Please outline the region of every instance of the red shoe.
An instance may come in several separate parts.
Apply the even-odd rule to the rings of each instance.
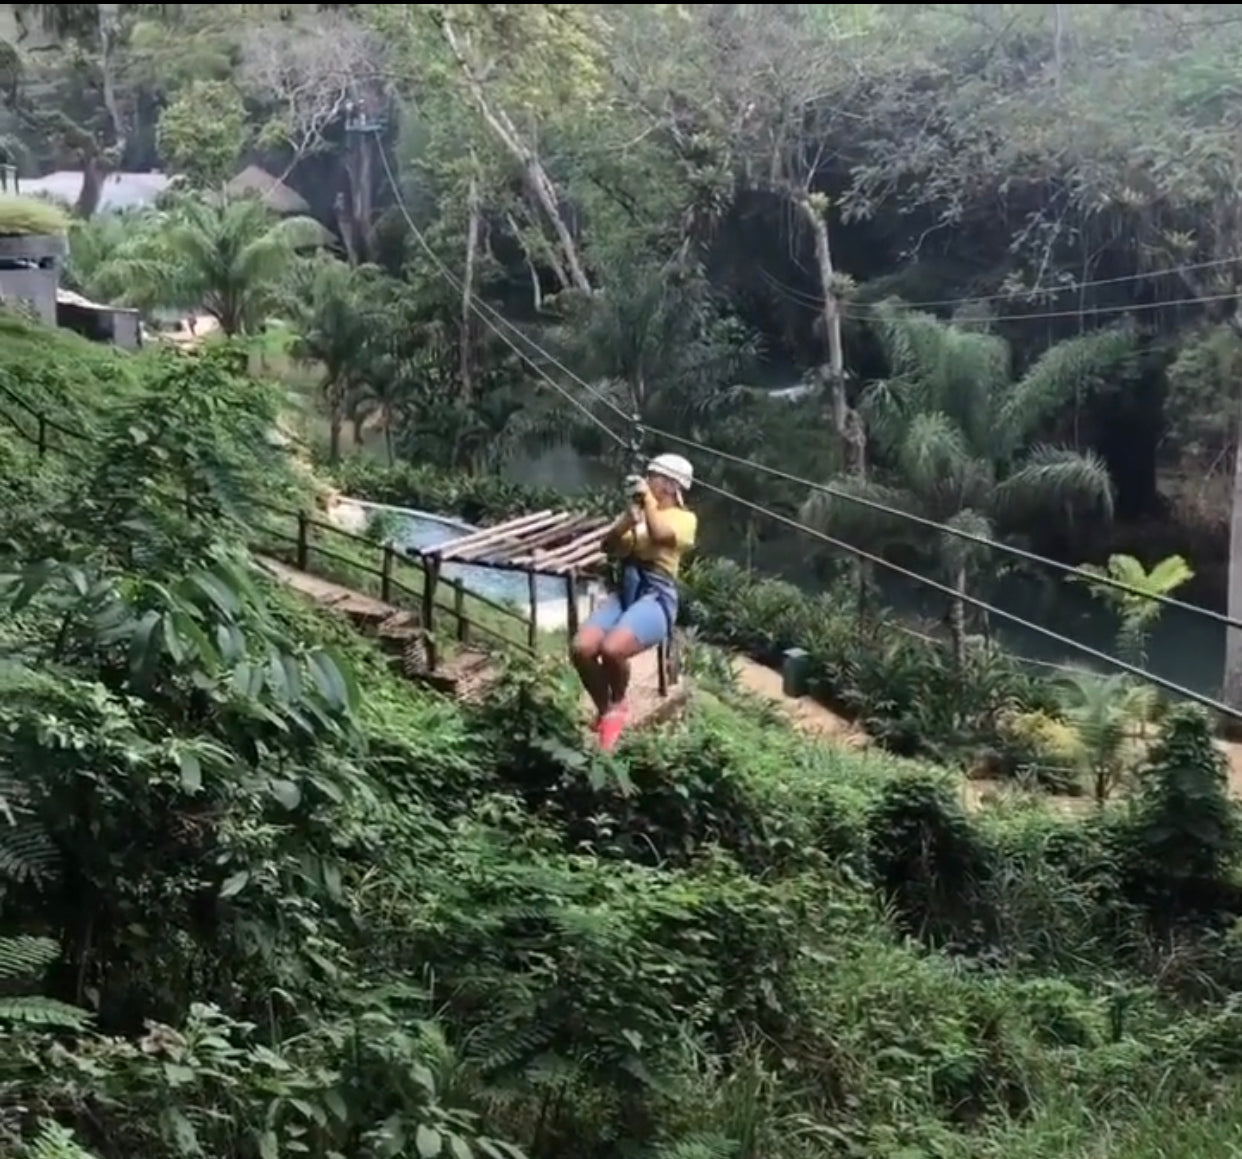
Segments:
[[[598,733],[600,746],[603,751],[610,752],[615,748],[628,721],[628,708],[624,705],[618,705],[613,707],[601,717],[598,727]]]

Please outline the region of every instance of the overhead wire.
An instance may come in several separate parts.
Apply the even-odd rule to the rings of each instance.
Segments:
[[[1202,295],[1152,302],[1058,310],[996,315],[995,322],[1029,321],[1052,319],[1077,319],[1090,316],[1120,314],[1231,301],[1235,301],[1239,295],[1237,291],[1212,295]],[[822,309],[822,298],[786,285],[762,269],[761,273],[786,300],[810,310]],[[842,302],[838,307],[841,318],[852,321],[874,321],[880,319],[879,304]],[[919,309],[920,304],[901,301],[901,307]],[[970,299],[962,299],[960,304],[972,304]],[[959,304],[947,300],[944,305]]]
[[[702,453],[808,489],[890,518],[896,519],[1057,572],[1063,575],[1205,618],[1229,628],[1242,630],[1242,620],[1162,593],[1150,592],[1104,573],[1100,574],[1044,556],[1032,551],[913,513],[826,483],[816,482],[756,461],[742,458],[699,441],[644,423],[646,432]],[[513,331],[530,349],[627,424],[634,422],[632,417],[488,304],[480,302],[473,294],[471,299],[486,322],[489,315],[499,324]],[[444,275],[459,292],[464,287],[431,248],[410,218],[403,201],[399,201],[400,208],[416,237],[432,257]],[[519,356],[564,395],[565,389],[544,373],[530,357],[518,351]],[[380,149],[395,197],[399,195],[385,151]],[[595,415],[570,396],[571,400],[594,419]],[[500,335],[511,349],[517,349],[511,341]]]
[[[998,607],[819,530],[700,478],[697,485],[726,499],[867,562],[915,582],[1082,655],[1123,672],[1218,713],[1242,720],[1241,710]],[[537,362],[497,329],[497,324],[504,325],[544,359],[626,422],[633,421],[622,409],[564,365],[528,335],[472,294],[468,299],[475,314],[539,377],[622,446],[629,446],[596,415],[555,381]],[[412,233],[444,278],[461,293],[464,287],[427,241],[408,211],[382,144],[378,149],[395,202]],[[760,466],[702,444],[644,424],[645,431],[711,454],[720,455],[747,466]],[[1121,583],[1027,553],[1036,562],[1054,564],[1091,580],[1149,598],[1150,594]],[[961,530],[919,518],[943,533],[954,534]],[[1010,547],[979,536],[981,543],[991,548]],[[886,509],[902,518],[910,518],[912,513]],[[1191,605],[1182,605],[1193,612],[1208,612]],[[1232,627],[1242,625],[1223,617]],[[859,499],[842,492],[841,498]],[[794,482],[807,483],[794,477]]]
[[[1096,649],[950,586],[847,543],[798,521],[700,479],[695,484],[802,533],[863,560],[930,588],[987,614],[1039,635],[1050,641],[1158,687],[1182,698],[1193,701],[1220,714],[1242,720],[1242,710],[1158,675],[1120,658]]]
[[[470,293],[466,299],[468,306],[518,358],[540,374],[558,394],[596,424],[619,446],[628,447],[628,440],[614,431],[583,403],[539,368],[514,342],[491,324],[476,295]],[[465,288],[431,246],[412,219],[399,188],[382,142],[377,142],[377,147],[391,190],[408,227],[441,274],[460,294]],[[613,407],[627,423],[632,420],[619,408]],[[527,338],[519,328],[511,327],[520,337]]]
[[[928,309],[954,307],[1001,301],[1010,301],[1023,296],[1032,297],[1044,295],[1059,296],[1101,286],[1107,286],[1154,279],[1235,264],[1242,261],[1242,256],[1235,255],[1227,257],[1177,265],[1154,270],[1102,279],[1092,279],[1065,286],[1032,288],[1015,292],[997,292],[990,294],[935,300],[912,301],[902,300],[903,306],[914,309]],[[806,298],[808,302],[817,304],[821,300],[811,293],[785,283],[760,266],[760,273],[774,285],[794,295]],[[1199,299],[1179,299],[1185,302]]]
[[[1050,558],[1017,546],[927,518],[828,484],[818,483],[768,465],[741,457],[649,425],[645,428],[652,434],[706,454],[856,505],[879,514],[894,518],[1061,573],[1069,577],[1155,602],[1161,605],[1204,617],[1229,628],[1242,629],[1242,620],[1165,594],[1150,592],[1104,573],[1100,574]]]

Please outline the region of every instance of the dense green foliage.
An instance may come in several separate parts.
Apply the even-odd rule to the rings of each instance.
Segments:
[[[220,340],[126,356],[0,313],[0,1155],[32,1159],[477,1159],[1044,1159],[1218,1159],[1241,1144],[1242,829],[1208,720],[1125,678],[1035,674],[975,635],[964,596],[993,592],[1004,569],[993,553],[752,471],[747,459],[978,532],[1099,564],[1085,589],[1111,602],[1125,655],[1146,662],[1158,591],[1221,597],[1239,346],[1239,23],[1216,5],[120,5],[14,5],[0,31],[0,163],[80,172],[65,280],[84,294],[137,306],[149,325],[182,310],[213,318]],[[685,574],[684,625],[697,693],[683,717],[604,758],[583,741],[575,687],[559,663],[516,660],[482,706],[461,707],[404,683],[370,644],[271,584],[250,552],[272,529],[270,502],[305,505],[324,481],[286,448],[325,450],[332,482],[351,495],[487,522],[571,499],[506,481],[519,463],[553,450],[606,487],[575,494],[576,507],[611,514],[637,429],[733,453],[737,463],[694,449],[705,538]],[[889,615],[869,569],[800,540],[788,562],[773,523],[712,493],[715,485],[951,583],[945,625]],[[735,688],[730,651],[773,665],[790,645],[806,648],[812,692],[866,730],[866,752],[815,743]],[[102,210],[112,172],[161,167],[181,184],[121,215]],[[1002,775],[1095,794],[1095,803],[996,789]],[[754,561],[820,581],[814,595],[748,566]],[[268,170],[248,194],[220,187],[251,163]],[[1242,704],[1242,650],[1227,663],[1226,693]],[[60,221],[46,204],[22,202],[26,225]],[[1137,597],[1101,589],[1105,573],[1135,581]]]
[[[562,670],[514,671],[485,706],[465,710],[399,681],[368,645],[257,577],[244,550],[254,502],[295,486],[278,456],[255,462],[276,410],[259,384],[240,378],[229,352],[137,358],[118,382],[110,355],[43,334],[52,372],[33,385],[95,433],[74,450],[5,437],[3,696],[0,700],[0,979],[0,1139],[7,1154],[181,1156],[360,1155],[613,1156],[1008,1156],[1087,1147],[1107,1117],[1110,1154],[1141,1158],[1151,1129],[1175,1130],[1184,1155],[1215,1154],[1233,1137],[1236,950],[1238,829],[1204,720],[1189,709],[1172,713],[1147,763],[1133,808],[1081,821],[1033,810],[966,816],[946,774],[879,755],[853,754],[806,741],[722,684],[666,732],[635,737],[615,759],[582,750],[573,694]],[[501,485],[458,484],[457,507],[516,503]]]

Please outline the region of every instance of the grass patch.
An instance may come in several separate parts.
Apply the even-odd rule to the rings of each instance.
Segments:
[[[0,195],[0,237],[41,236],[63,236],[67,234],[69,222],[67,214],[56,205],[40,199],[14,196]]]

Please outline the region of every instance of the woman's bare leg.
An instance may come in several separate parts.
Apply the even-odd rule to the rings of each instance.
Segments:
[[[619,628],[611,632],[604,638],[600,647],[601,665],[612,704],[620,704],[625,700],[630,680],[630,659],[644,649],[631,630]]]
[[[585,689],[601,716],[608,710],[610,698],[609,683],[602,662],[602,645],[606,635],[602,629],[586,626],[579,631],[571,645],[571,658]]]

